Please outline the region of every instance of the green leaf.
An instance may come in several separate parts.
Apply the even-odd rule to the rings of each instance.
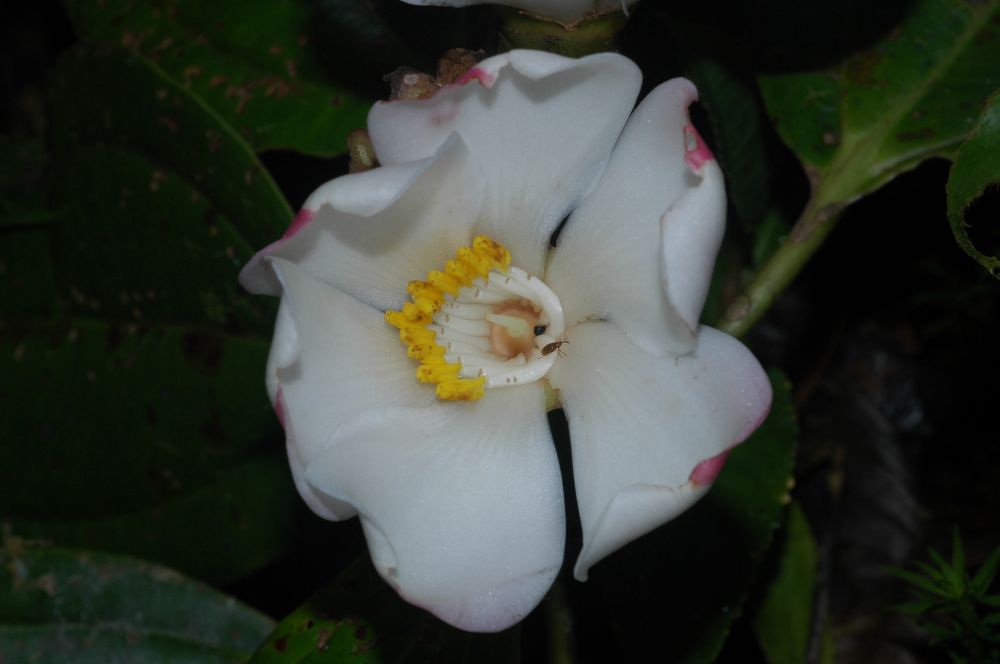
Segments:
[[[346,151],[346,135],[365,124],[369,103],[330,81],[317,55],[311,5],[304,1],[234,0],[207,2],[150,2],[73,0],[67,4],[75,26],[86,40],[128,47],[147,58],[185,88],[212,106],[257,151],[285,148],[315,155],[330,156]]]
[[[901,568],[889,567],[886,571],[908,582],[917,588],[938,596],[950,599],[952,596],[948,589],[942,588],[932,582],[932,581],[921,575]]]
[[[137,216],[148,210],[115,212],[115,206],[127,206],[135,199],[150,208],[178,194],[159,195],[164,185],[178,177],[192,203],[202,203],[197,243],[212,242],[217,233],[235,232],[244,240],[229,250],[228,265],[237,269],[254,249],[265,245],[280,235],[291,221],[292,211],[274,182],[245,141],[220,116],[150,61],[118,48],[79,48],[68,54],[59,65],[50,102],[51,137],[59,142],[55,196],[68,198],[67,205],[88,206],[86,210],[71,210],[71,219],[81,219],[73,213],[87,212],[82,219],[112,217],[107,223],[128,223],[115,229],[120,233],[143,232],[135,225],[172,224],[156,229],[164,240],[175,231],[172,216],[160,219]],[[97,210],[98,197],[85,190],[112,175],[92,172],[105,164],[93,164],[89,154],[76,154],[76,147],[88,148],[95,145],[108,150],[115,148],[135,153],[150,162],[140,186],[136,178],[111,190],[115,194]],[[122,164],[118,170],[129,174],[135,164]],[[119,238],[105,233],[105,243]]]
[[[935,582],[943,588],[947,585],[947,575],[940,567],[936,567],[922,561],[915,561],[914,566],[927,578]]]
[[[916,0],[899,26],[867,50],[852,55],[830,69],[770,74],[760,78],[761,90],[777,130],[802,161],[812,181],[817,207],[850,202],[932,156],[951,157],[970,131],[984,101],[1000,84],[1000,36],[998,32],[998,0],[971,3],[963,0]]]
[[[0,289],[0,310],[3,316],[34,314],[47,316],[54,310],[56,291],[55,275],[51,259],[51,233],[42,225],[28,225],[17,230],[9,229],[4,230],[0,247],[0,276],[6,285]],[[4,445],[0,441],[0,450]],[[3,398],[0,394],[0,404]]]
[[[963,594],[964,588],[964,570],[958,570],[953,568],[940,552],[933,548],[929,548],[928,553],[933,562],[936,564],[943,580],[943,587],[952,597],[959,597]]]
[[[45,148],[39,139],[13,135],[0,135],[0,230],[41,225],[51,220],[53,214],[43,200],[41,190],[36,184],[46,161]]]
[[[706,108],[715,144],[714,149],[726,176],[730,204],[744,223],[756,225],[765,214],[771,202],[771,176],[768,153],[763,134],[764,122],[763,112],[751,77],[725,64],[721,59],[705,56],[690,58],[685,71],[697,85],[701,102]]]
[[[171,570],[135,560],[96,553],[88,553],[59,549],[24,549],[24,542],[8,539],[0,553],[0,649],[9,661],[64,663],[155,662],[227,663],[244,660],[274,625],[268,618],[205,586],[185,578]]]
[[[50,189],[59,214],[50,228],[17,231],[15,249],[0,248],[0,258],[17,267],[24,291],[2,299],[6,305],[0,327],[0,452],[1,513],[16,533],[70,545],[140,554],[219,583],[235,580],[288,551],[305,516],[288,475],[279,429],[262,384],[275,303],[242,292],[236,274],[255,249],[278,236],[292,216],[288,206],[250,148],[207,107],[146,60],[116,49],[80,49],[69,54],[58,66],[50,111],[51,142],[60,146],[50,167]],[[39,478],[60,488],[40,491]]]
[[[1000,160],[996,159],[1000,151],[1000,93],[993,95],[965,143],[960,147],[947,182],[948,212],[952,230],[960,247],[976,260],[994,276],[1000,278],[1000,257],[986,254],[976,248],[969,237],[968,230],[970,223],[968,213],[990,188],[996,189],[1000,184]]]
[[[930,611],[936,606],[935,602],[928,600],[919,601],[895,605],[891,607],[894,610],[909,615],[918,617]]]
[[[787,502],[797,430],[789,383],[780,373],[770,374],[775,397],[769,418],[750,439],[733,450],[722,474],[706,497],[680,517],[622,549],[592,569],[588,583],[597,585],[624,661],[640,661],[650,652],[670,653],[671,662],[709,662],[715,660],[728,634],[732,621],[741,614],[755,572],[781,522],[782,511]]]
[[[16,327],[0,328],[0,451],[5,461],[0,467],[4,520],[15,535],[54,541],[60,545],[115,550],[162,561],[199,577],[222,583],[236,579],[282,555],[301,535],[307,518],[290,479],[275,420],[264,395],[262,376],[266,345],[259,340],[243,340],[198,328],[125,324],[73,318],[50,323],[18,321]],[[39,490],[39,481],[60,490]]]
[[[1000,546],[997,546],[990,555],[987,560],[978,571],[970,583],[970,591],[973,596],[978,596],[982,595],[988,591],[1000,565]]]
[[[328,586],[283,620],[252,657],[251,664],[334,663],[349,661],[361,664],[420,662],[444,662],[458,664],[497,664],[520,661],[520,630],[517,626],[497,634],[470,634],[448,626],[427,613],[406,603],[377,575],[368,557],[364,556],[348,567]]]
[[[782,551],[776,575],[769,585],[764,600],[753,619],[753,627],[768,662],[772,664],[800,664],[806,660],[812,626],[812,609],[816,580],[817,550],[808,522],[799,505],[793,502],[787,514],[782,540],[778,542]]]

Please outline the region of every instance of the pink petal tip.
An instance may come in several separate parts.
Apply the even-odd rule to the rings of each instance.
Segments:
[[[296,215],[288,228],[283,235],[281,239],[287,239],[293,236],[299,232],[312,220],[315,215],[315,212],[306,208],[302,208]]]
[[[689,479],[693,484],[700,485],[708,485],[713,483],[723,468],[729,455],[731,450],[727,450],[715,456],[699,462],[690,475]]]
[[[459,78],[456,82],[457,85],[465,85],[474,79],[479,81],[480,84],[488,88],[492,86],[495,80],[495,76],[491,74],[487,71],[478,67],[473,67]]]
[[[715,158],[711,151],[707,146],[694,126],[689,124],[684,127],[685,139],[685,160],[691,170],[697,173],[705,163]]]

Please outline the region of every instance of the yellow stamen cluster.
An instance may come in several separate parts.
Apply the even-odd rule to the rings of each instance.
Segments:
[[[475,400],[484,396],[486,379],[483,375],[473,378],[461,378],[461,364],[447,362],[445,358],[446,348],[437,342],[436,333],[427,327],[432,321],[432,317],[442,309],[446,296],[457,297],[461,288],[473,285],[475,278],[486,278],[492,269],[505,273],[511,262],[510,253],[500,244],[485,236],[477,236],[470,247],[459,247],[455,258],[446,262],[443,271],[434,270],[428,273],[426,281],[411,281],[406,288],[413,302],[405,303],[399,311],[392,310],[385,312],[385,322],[399,329],[400,341],[407,346],[407,356],[420,362],[416,375],[418,382],[435,383],[437,398],[444,400]]]

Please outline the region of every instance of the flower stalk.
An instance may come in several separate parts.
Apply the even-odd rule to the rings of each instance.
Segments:
[[[823,203],[819,198],[814,196],[794,226],[788,238],[763,266],[743,293],[732,302],[717,325],[719,329],[737,338],[743,337],[770,308],[779,294],[789,285],[823,243],[842,215],[845,205],[841,203]]]

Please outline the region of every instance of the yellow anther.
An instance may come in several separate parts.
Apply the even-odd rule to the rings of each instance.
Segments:
[[[442,301],[429,298],[419,297],[414,299],[416,307],[423,313],[428,316],[432,316],[441,311]]]
[[[428,282],[441,291],[449,293],[454,296],[458,295],[461,285],[459,281],[453,277],[440,271],[435,270],[428,273]]]
[[[477,236],[473,241],[472,247],[475,253],[490,259],[498,266],[505,271],[511,265],[511,256],[508,250],[500,244],[493,240],[485,236]]]
[[[403,313],[399,311],[389,310],[384,313],[384,319],[386,323],[400,329],[413,324],[413,322],[407,319]]]
[[[454,380],[438,383],[436,387],[436,395],[439,399],[455,401],[468,401],[480,399],[485,393],[486,378],[482,376],[472,379],[462,379]]]
[[[500,244],[485,236],[476,236],[470,246],[457,248],[455,259],[446,261],[443,270],[433,270],[428,273],[426,281],[411,281],[406,285],[411,301],[404,303],[399,311],[385,311],[384,318],[387,323],[399,329],[399,337],[407,347],[407,357],[419,361],[420,365],[416,370],[416,377],[419,382],[436,383],[436,396],[443,400],[477,400],[485,394],[486,378],[482,375],[472,379],[461,378],[462,362],[447,362],[446,357],[452,345],[450,341],[438,342],[436,333],[429,327],[447,300],[461,296],[462,289],[473,285],[478,278],[487,278],[493,268],[505,273],[511,262],[510,252]],[[504,326],[513,337],[523,336],[527,331],[527,322],[507,316],[500,316],[498,324]]]
[[[478,254],[468,247],[460,247],[456,252],[458,259],[478,274],[478,276],[486,277],[493,266],[494,262],[491,258],[484,256]]]
[[[434,332],[419,325],[412,324],[400,329],[399,336],[400,340],[405,344],[409,345],[417,343],[434,343],[436,336]]]
[[[445,273],[454,278],[464,286],[469,286],[478,275],[474,271],[459,260],[451,259],[446,262],[445,267]]]
[[[422,364],[417,368],[416,375],[418,381],[428,383],[439,383],[458,380],[461,366],[457,364],[451,364],[443,363],[441,364]]]
[[[442,346],[434,343],[420,342],[408,344],[407,351],[407,357],[418,360],[426,364],[437,364],[445,362],[444,358],[445,350]]]
[[[411,302],[403,304],[402,312],[408,321],[423,324],[430,322],[431,318],[419,310],[416,305]]]
[[[410,281],[407,286],[407,291],[414,299],[420,297],[443,300],[443,294],[435,287],[431,284],[424,281]]]

